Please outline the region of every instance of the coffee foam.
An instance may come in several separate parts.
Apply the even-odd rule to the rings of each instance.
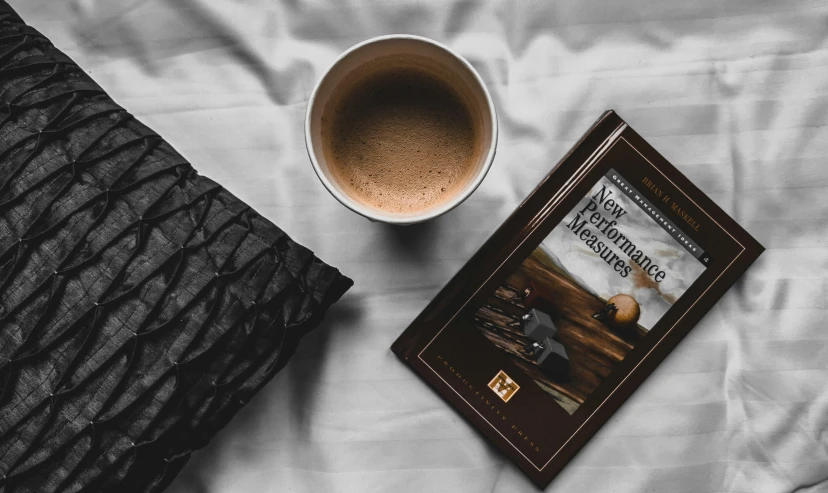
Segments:
[[[482,164],[481,120],[467,90],[448,70],[425,58],[414,56],[394,56],[375,60],[360,67],[344,79],[327,104],[322,116],[322,141],[331,172],[340,187],[351,197],[368,206],[387,213],[407,214],[423,212],[451,200],[469,184]]]

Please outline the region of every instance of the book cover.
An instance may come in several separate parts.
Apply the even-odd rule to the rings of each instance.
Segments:
[[[391,348],[521,467],[540,486],[545,486],[763,250],[759,244],[653,149],[614,112],[605,114],[397,340]]]

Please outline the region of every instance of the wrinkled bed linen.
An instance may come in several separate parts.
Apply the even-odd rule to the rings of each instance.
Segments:
[[[383,1],[81,0],[67,1],[19,0],[11,2],[22,16],[86,69],[117,101],[166,138],[201,171],[292,234],[295,239],[355,278],[353,290],[328,314],[327,326],[310,335],[294,359],[205,450],[196,453],[169,491],[201,493],[261,492],[534,492],[534,487],[517,469],[389,352],[391,342],[518,204],[600,113],[611,107],[768,248],[760,259],[550,485],[547,491],[678,492],[828,492],[828,335],[824,321],[828,312],[828,126],[828,7],[823,0],[644,2],[387,0]],[[398,31],[438,38],[463,54],[481,71],[497,106],[502,131],[495,164],[479,190],[457,210],[426,225],[398,229],[370,223],[339,205],[321,186],[310,167],[303,142],[303,111],[314,82],[342,50],[369,37]]]

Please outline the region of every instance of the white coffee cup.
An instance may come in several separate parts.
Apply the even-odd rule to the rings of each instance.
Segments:
[[[308,154],[315,172],[328,191],[341,203],[355,212],[371,220],[394,224],[412,224],[426,221],[441,215],[456,207],[472,194],[484,179],[494,160],[498,134],[497,116],[492,99],[482,79],[470,63],[461,56],[443,44],[427,38],[411,35],[387,35],[370,39],[353,46],[342,54],[318,81],[309,99],[305,121],[305,140]],[[323,112],[337,86],[348,74],[369,62],[382,57],[408,55],[423,57],[433,60],[452,73],[455,79],[464,84],[481,122],[481,137],[485,152],[479,153],[472,177],[464,187],[448,200],[425,210],[409,213],[392,213],[375,208],[354,199],[339,184],[330,169],[323,149],[321,123]]]

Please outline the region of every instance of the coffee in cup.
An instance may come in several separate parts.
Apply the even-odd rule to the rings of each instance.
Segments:
[[[433,41],[411,36],[390,36],[368,41],[346,52],[319,83],[309,105],[306,127],[306,139],[310,156],[319,177],[334,196],[347,206],[371,219],[402,224],[419,222],[441,214],[463,201],[481,182],[493,159],[496,140],[496,119],[488,92],[468,62]]]

